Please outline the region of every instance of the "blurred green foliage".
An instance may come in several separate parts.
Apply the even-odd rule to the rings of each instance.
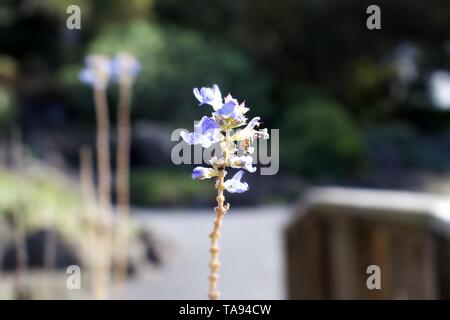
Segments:
[[[159,170],[140,169],[132,171],[130,179],[131,195],[133,203],[138,206],[181,206],[179,205],[195,206],[208,204],[209,205],[214,202],[214,194],[213,181],[196,181],[191,178],[189,173],[185,171]]]
[[[122,20],[128,18],[135,18],[141,16],[145,16],[150,13],[153,4],[153,0],[127,0],[125,6],[123,0],[98,0],[94,1],[84,0],[40,0],[34,6],[39,7],[51,14],[65,20],[67,16],[66,10],[71,5],[76,5],[80,7],[82,13],[82,17],[85,27],[93,27],[91,24],[98,23],[105,23],[112,20]]]
[[[285,142],[281,150],[284,161],[289,169],[300,174],[321,179],[327,179],[337,176],[341,177],[351,173],[363,161],[364,150],[362,136],[350,117],[340,105],[324,98],[307,100],[303,103],[294,105],[289,108],[283,122],[284,126],[281,132],[281,139]]]
[[[80,193],[76,191],[78,186],[56,171],[39,165],[35,165],[23,170],[19,173],[2,168],[0,168],[0,216],[12,215],[13,210],[17,210],[19,214],[23,215],[26,228],[34,230],[47,227],[52,227],[69,236],[80,237],[84,233],[79,231],[83,229],[82,219],[84,212],[82,201]]]
[[[268,102],[268,91],[270,82],[265,74],[257,70],[248,58],[238,51],[224,44],[206,39],[196,33],[172,27],[158,26],[141,21],[128,24],[116,24],[108,26],[96,37],[88,47],[87,53],[102,53],[112,56],[125,50],[134,54],[141,61],[142,69],[134,88],[134,116],[169,121],[173,123],[191,124],[193,119],[206,111],[202,108],[196,108],[197,102],[192,95],[192,88],[211,85],[216,82],[224,91],[224,95],[231,91],[238,98],[242,97],[263,116],[269,115]],[[76,68],[71,67],[67,72],[65,78],[72,79],[74,90],[73,98],[79,98],[79,104],[83,106],[91,106],[91,97],[85,101],[86,94],[79,94],[80,87],[75,76]]]
[[[381,179],[381,172],[398,171],[398,165],[411,169],[410,174],[423,170],[448,170],[449,142],[447,138],[450,113],[432,107],[427,80],[435,69],[449,70],[448,15],[450,2],[396,1],[381,0],[377,3],[382,9],[382,30],[370,31],[365,28],[366,7],[373,2],[366,0],[321,1],[313,0],[285,0],[275,3],[270,0],[191,0],[139,0],[121,1],[54,0],[32,1],[21,0],[0,3],[0,51],[16,60],[21,72],[15,94],[24,114],[17,118],[28,126],[42,126],[40,122],[46,114],[38,108],[59,104],[65,107],[67,121],[81,131],[95,124],[91,90],[78,82],[78,72],[82,67],[84,54],[105,53],[113,55],[121,51],[129,51],[139,57],[143,67],[135,87],[133,113],[134,120],[157,121],[168,128],[191,127],[193,121],[205,113],[207,107],[197,107],[191,88],[217,83],[226,95],[229,91],[252,107],[251,113],[262,117],[266,128],[280,128],[281,171],[301,175],[313,183],[324,178],[339,183],[355,180],[355,172],[370,176],[372,181]],[[78,4],[82,10],[82,30],[74,32],[64,31],[65,8],[70,4]],[[403,67],[412,68],[416,77],[406,81],[398,74],[398,51],[406,46],[418,51],[414,61],[402,61]],[[115,115],[117,92],[113,84],[109,91],[112,120]],[[156,199],[145,201],[157,204]]]
[[[0,132],[4,130],[5,129],[10,128],[10,126],[14,118],[15,113],[14,106],[12,100],[10,91],[3,87],[0,87]]]

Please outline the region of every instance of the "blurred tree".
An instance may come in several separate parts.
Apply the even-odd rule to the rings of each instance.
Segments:
[[[17,112],[13,93],[13,89],[17,76],[17,66],[15,60],[10,57],[0,55],[0,132],[2,133],[6,132],[12,128],[12,124],[15,119],[16,112]]]
[[[359,132],[369,139],[364,140],[369,162],[377,163],[375,148],[391,148],[388,144],[371,142],[400,137],[406,130],[392,130],[384,125],[409,128],[413,134],[408,142],[411,148],[392,148],[412,166],[442,167],[447,154],[442,151],[450,114],[447,110],[436,110],[429,93],[429,79],[434,70],[448,71],[450,67],[450,51],[448,15],[450,2],[442,0],[422,1],[415,0],[377,1],[382,11],[381,30],[371,31],[366,28],[366,9],[372,2],[368,0],[283,0],[275,3],[270,0],[193,0],[188,2],[180,0],[101,0],[97,1],[77,0],[7,1],[0,2],[0,53],[5,53],[17,60],[20,73],[17,96],[18,105],[28,105],[21,120],[28,127],[35,114],[44,114],[39,106],[49,105],[80,106],[92,113],[90,92],[78,83],[79,63],[86,52],[101,51],[112,54],[124,49],[138,55],[143,64],[143,71],[136,85],[134,117],[166,121],[185,127],[192,126],[188,119],[201,115],[203,108],[193,108],[192,87],[210,85],[216,81],[225,93],[233,90],[238,98],[245,97],[264,119],[267,127],[282,128],[281,150],[297,152],[295,143],[301,141],[296,130],[303,117],[340,123],[338,132],[343,136],[359,141]],[[345,156],[339,155],[343,167],[330,169],[329,163],[322,162],[324,170],[308,169],[312,164],[297,165],[286,156],[290,169],[296,172],[352,172],[356,165]],[[78,34],[65,30],[66,6],[75,3],[82,8],[82,29]],[[332,105],[324,96],[340,103],[328,116],[319,117],[305,105]],[[339,143],[323,139],[319,149],[308,148],[336,156]],[[88,122],[71,114],[67,117],[76,126],[84,126]],[[311,89],[300,96],[295,92],[300,84],[308,84]],[[54,81],[53,74],[62,67],[62,82]],[[309,124],[305,124],[308,129],[301,129],[305,135],[311,134]],[[69,99],[64,99],[66,84],[69,89]],[[391,166],[381,165],[376,170],[386,170]],[[422,144],[419,140],[425,136],[429,139]],[[356,131],[356,138],[346,133]],[[66,112],[80,109],[65,108]],[[109,92],[114,97],[114,89]]]
[[[11,124],[14,118],[14,114],[15,112],[11,97],[11,93],[6,88],[2,87],[0,87],[0,132],[8,128],[10,128],[10,124]]]
[[[281,139],[284,143],[281,150],[283,162],[290,170],[318,180],[339,178],[352,173],[362,162],[364,153],[362,137],[349,116],[340,105],[324,98],[319,99],[311,99],[289,107],[284,118],[284,126],[281,130]]]
[[[450,2],[439,0],[429,2],[404,0],[394,1],[381,0],[377,2],[382,12],[382,29],[375,32],[366,29],[366,9],[372,2],[368,0],[357,1],[353,0],[334,1],[330,0],[285,0],[274,3],[270,0],[231,0],[227,1],[213,0],[206,2],[199,0],[190,1],[189,6],[183,4],[182,0],[155,0],[154,11],[161,21],[169,21],[217,37],[225,38],[241,47],[277,80],[273,94],[275,99],[286,99],[297,83],[302,82],[319,87],[340,101],[353,112],[357,110],[357,120],[361,116],[366,118],[365,109],[360,107],[368,104],[376,107],[380,101],[385,111],[389,108],[392,117],[394,110],[405,107],[404,101],[397,101],[392,86],[395,76],[390,67],[391,60],[395,58],[394,53],[403,42],[410,42],[416,44],[427,60],[426,64],[418,65],[418,81],[425,82],[430,65],[443,64],[450,59],[445,51],[448,46],[448,20],[445,16],[450,10]],[[417,90],[424,91],[423,87],[417,87],[409,93],[411,98],[406,100],[408,105],[415,99]],[[421,106],[427,108],[427,101],[421,101]]]
[[[134,99],[136,107],[133,111],[135,116],[167,121],[191,126],[192,112],[203,114],[206,107],[193,108],[197,103],[192,94],[193,87],[208,86],[217,83],[226,95],[230,91],[236,92],[236,98],[246,97],[248,105],[255,106],[259,115],[264,116],[270,113],[268,99],[270,84],[268,77],[257,69],[249,59],[238,51],[224,44],[206,39],[194,32],[185,31],[177,28],[156,26],[142,21],[138,21],[125,25],[121,24],[108,26],[89,46],[88,52],[103,53],[112,56],[123,51],[131,52],[139,59],[142,65],[142,69],[135,86]],[[84,96],[77,93],[80,87],[76,73],[79,69],[71,67],[65,74],[74,89],[74,99]],[[78,103],[82,106],[90,106],[90,100],[83,100]]]
[[[37,2],[28,1],[36,8],[42,9],[49,13],[65,20],[67,16],[66,10],[68,6],[73,5],[79,6],[81,10],[83,22],[88,23],[83,27],[88,28],[96,29],[96,25],[102,25],[106,23],[110,23],[120,21],[129,21],[138,18],[142,18],[151,16],[153,0],[127,0],[126,3],[122,0],[98,0],[94,1],[84,0],[41,0]]]

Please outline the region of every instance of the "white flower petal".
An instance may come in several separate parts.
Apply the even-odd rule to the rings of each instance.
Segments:
[[[239,170],[232,178],[224,182],[224,186],[227,191],[231,193],[242,193],[248,190],[248,185],[246,182],[242,182],[240,181],[244,173],[244,171],[243,170]]]

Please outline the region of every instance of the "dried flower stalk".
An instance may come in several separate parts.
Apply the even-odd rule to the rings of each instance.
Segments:
[[[98,89],[94,89],[94,98],[96,110],[97,128],[97,155],[99,179],[98,185],[99,213],[99,226],[98,230],[99,234],[98,241],[99,247],[99,266],[101,270],[97,275],[99,283],[100,289],[97,295],[98,299],[107,299],[109,295],[109,291],[112,251],[111,244],[112,240],[111,227],[112,220],[111,189],[111,170],[110,165],[109,130],[109,116],[105,90]]]
[[[115,296],[119,297],[123,295],[125,280],[126,282],[127,262],[127,242],[126,231],[129,213],[129,164],[130,142],[130,120],[131,98],[131,86],[126,83],[119,83],[119,99],[117,123],[118,128],[117,159],[116,179],[117,201],[117,212],[115,234],[115,239],[116,243],[115,252]]]

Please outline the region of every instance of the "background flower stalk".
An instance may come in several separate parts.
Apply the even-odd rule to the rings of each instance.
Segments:
[[[97,127],[97,155],[99,182],[98,183],[99,213],[100,223],[98,232],[101,234],[98,239],[100,246],[99,251],[100,267],[101,271],[98,273],[100,288],[97,292],[97,299],[106,299],[109,294],[110,273],[111,265],[111,230],[112,216],[111,193],[111,178],[110,155],[110,149],[109,144],[110,136],[109,115],[105,88],[94,88],[94,98],[96,111]]]
[[[118,77],[119,91],[119,98],[117,116],[117,127],[118,129],[116,163],[117,163],[116,174],[117,210],[115,229],[115,258],[114,291],[116,297],[120,297],[123,295],[127,269],[127,244],[126,227],[128,222],[129,212],[129,203],[130,199],[129,192],[129,169],[130,139],[130,117],[132,98],[132,85],[135,77],[139,71],[140,65],[134,57],[128,54],[118,54],[113,63],[113,73]]]
[[[112,218],[111,185],[110,146],[109,148],[110,134],[109,115],[106,90],[111,74],[111,67],[109,58],[102,55],[89,55],[86,59],[86,68],[80,72],[80,80],[92,86],[96,117],[96,146],[98,178],[98,189],[96,193],[98,200],[95,228],[96,236],[96,241],[95,246],[97,251],[97,255],[94,268],[96,271],[92,276],[96,278],[93,283],[93,298],[102,300],[108,298],[110,293],[110,279],[112,248],[111,243],[112,239],[111,226]]]
[[[93,269],[95,280],[93,284],[95,298],[104,299],[109,296],[109,286],[111,278],[111,266],[114,261],[114,291],[116,298],[123,295],[127,265],[126,230],[129,212],[129,164],[130,142],[130,117],[132,84],[140,69],[140,65],[134,56],[124,53],[120,53],[111,61],[108,57],[101,55],[89,55],[86,60],[86,67],[80,74],[80,79],[93,87],[97,124],[97,160],[99,176],[97,209],[100,213],[97,218],[96,231],[97,256],[94,260],[96,265]],[[118,132],[116,161],[117,165],[116,173],[117,210],[116,219],[113,226],[112,213],[113,209],[111,201],[111,179],[110,150],[109,146],[110,136],[109,116],[106,92],[107,85],[110,79],[115,80],[119,87],[119,96],[117,120]],[[87,194],[92,191],[88,184],[90,179],[85,171],[84,183]],[[85,195],[86,203],[91,202]],[[85,158],[84,162],[90,162]]]
[[[93,293],[92,295],[94,299],[103,296],[103,292],[102,283],[100,281],[102,277],[97,275],[104,270],[101,270],[99,261],[98,246],[99,242],[98,235],[98,204],[95,195],[95,191],[94,176],[92,168],[93,164],[92,153],[91,149],[85,146],[80,149],[80,175],[81,189],[85,213],[85,222],[87,226],[88,237],[91,244],[88,254],[88,259],[91,277],[91,286]]]

